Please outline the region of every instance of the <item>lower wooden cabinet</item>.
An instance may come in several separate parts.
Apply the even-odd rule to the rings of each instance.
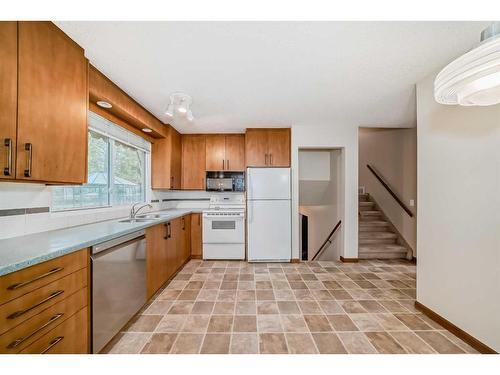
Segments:
[[[61,257],[0,277],[0,353],[12,354],[19,353],[57,353],[76,354],[89,353],[90,346],[89,309],[89,254],[87,248],[68,255]]]
[[[202,256],[202,213],[192,213],[191,216],[191,258],[201,258]]]
[[[174,219],[168,222],[151,227],[146,229],[147,257],[147,292],[148,298],[152,297],[164,283],[168,281],[191,256],[190,235],[191,218],[189,214],[182,217]]]

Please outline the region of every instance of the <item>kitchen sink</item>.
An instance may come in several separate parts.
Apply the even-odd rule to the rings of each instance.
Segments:
[[[156,220],[160,217],[155,218],[151,217],[152,218],[141,217],[140,218],[136,218],[132,219],[131,218],[120,220],[118,221],[121,223],[130,223],[143,222],[147,222]]]

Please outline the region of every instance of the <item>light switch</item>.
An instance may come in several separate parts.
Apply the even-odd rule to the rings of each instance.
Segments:
[[[415,205],[415,203],[414,199],[412,199],[409,201],[409,205],[412,207],[416,206]]]

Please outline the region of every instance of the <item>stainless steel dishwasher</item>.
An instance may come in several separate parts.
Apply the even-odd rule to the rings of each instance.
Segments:
[[[92,247],[92,343],[93,353],[98,353],[140,309],[145,303],[147,299],[146,292],[146,248],[145,231],[142,230]]]

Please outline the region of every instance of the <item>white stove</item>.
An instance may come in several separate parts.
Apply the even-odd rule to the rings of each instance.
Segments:
[[[210,198],[210,203],[209,208],[203,211],[203,259],[232,259],[245,260],[245,203],[243,195],[215,195]]]

